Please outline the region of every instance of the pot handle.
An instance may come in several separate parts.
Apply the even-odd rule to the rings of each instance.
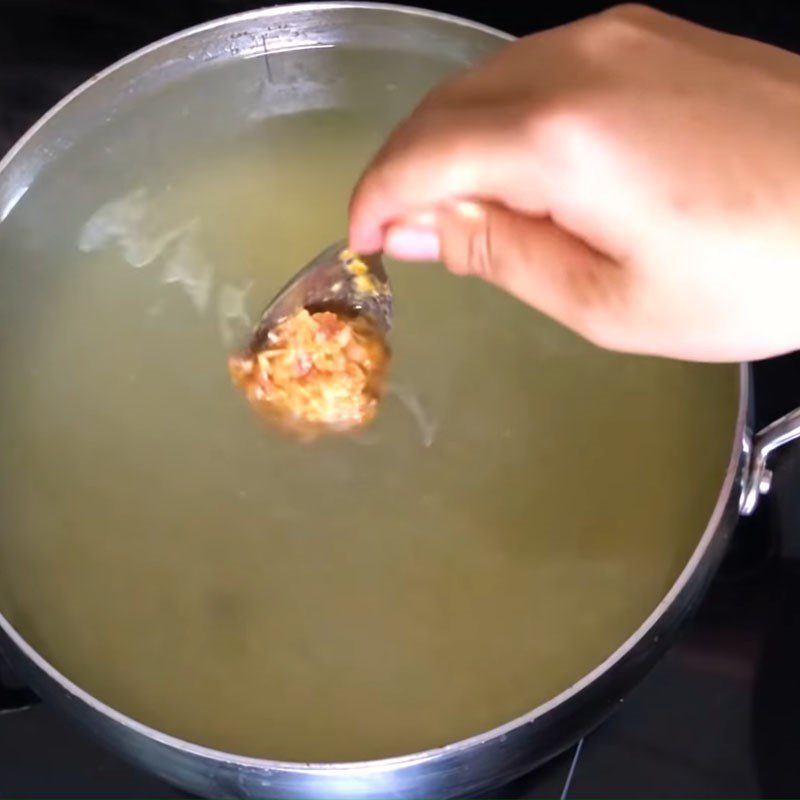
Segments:
[[[772,481],[772,472],[767,466],[767,460],[774,451],[786,444],[800,437],[800,407],[768,425],[754,435],[751,443],[746,437],[745,442],[746,463],[739,506],[741,514],[746,516],[752,514],[756,507],[760,496],[769,493]]]
[[[4,686],[0,680],[0,716],[11,712],[24,710],[38,703],[40,698],[30,689],[26,687],[15,688]],[[0,660],[5,664],[2,654],[0,654]]]

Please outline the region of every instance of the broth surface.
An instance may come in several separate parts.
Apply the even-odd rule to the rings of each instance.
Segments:
[[[694,549],[715,503],[730,452],[736,412],[737,374],[733,367],[691,365],[603,353],[489,286],[428,266],[390,266],[395,293],[392,387],[373,426],[355,436],[300,445],[262,426],[229,380],[226,362],[272,295],[299,266],[344,233],[349,188],[389,128],[435,80],[459,65],[386,53],[317,51],[274,57],[269,87],[256,60],[227,63],[137,101],[47,168],[0,226],[0,356],[4,377],[0,401],[0,608],[33,646],[77,684],[135,719],[193,742],[242,754],[298,761],[356,760],[409,753],[480,733],[524,713],[572,684],[613,652],[656,607]],[[350,87],[324,91],[300,69],[301,60],[322,74],[347,74]]]

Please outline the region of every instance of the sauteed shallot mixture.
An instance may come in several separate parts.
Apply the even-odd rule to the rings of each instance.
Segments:
[[[234,383],[243,390],[252,407],[261,415],[276,423],[283,429],[304,439],[312,439],[324,433],[349,431],[365,426],[375,418],[384,387],[384,382],[389,360],[389,350],[382,336],[365,317],[348,318],[331,311],[311,312],[304,307],[274,327],[269,333],[267,346],[258,352],[232,356],[229,360],[229,370]]]

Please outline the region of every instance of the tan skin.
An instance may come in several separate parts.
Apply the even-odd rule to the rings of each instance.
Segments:
[[[491,60],[441,85],[400,125],[366,171],[352,197],[350,223],[351,247],[366,253],[381,249],[404,260],[443,260],[453,273],[479,275],[602,346],[617,350],[704,361],[735,361],[765,357],[800,348],[800,57],[760,43],[715,32],[640,6],[625,6],[512,43]]]

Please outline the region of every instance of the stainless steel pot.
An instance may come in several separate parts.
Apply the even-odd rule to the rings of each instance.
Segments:
[[[399,758],[360,763],[334,764],[287,763],[240,757],[191,744],[142,725],[93,698],[53,668],[0,616],[0,645],[18,674],[44,699],[64,708],[107,744],[147,770],[192,793],[218,797],[353,798],[404,797],[450,797],[473,794],[511,780],[564,749],[609,714],[658,657],[683,619],[696,605],[720,561],[728,537],[739,515],[751,513],[770,485],[769,456],[777,448],[800,435],[800,408],[753,436],[751,432],[752,404],[750,369],[744,364],[740,369],[739,414],[728,467],[712,517],[695,550],[677,581],[655,610],[613,655],[561,694],[522,717],[482,735],[433,750]],[[418,54],[444,53],[466,63],[479,59],[509,40],[508,36],[467,21],[425,11],[360,3],[333,3],[278,7],[230,17],[174,35],[134,54],[87,82],[50,112],[0,162],[0,219],[4,218],[44,166],[62,152],[102,115],[113,114],[118,99],[180,78],[202,62],[268,54],[280,50],[365,43]],[[24,706],[34,698],[27,690],[0,689],[0,711]]]

